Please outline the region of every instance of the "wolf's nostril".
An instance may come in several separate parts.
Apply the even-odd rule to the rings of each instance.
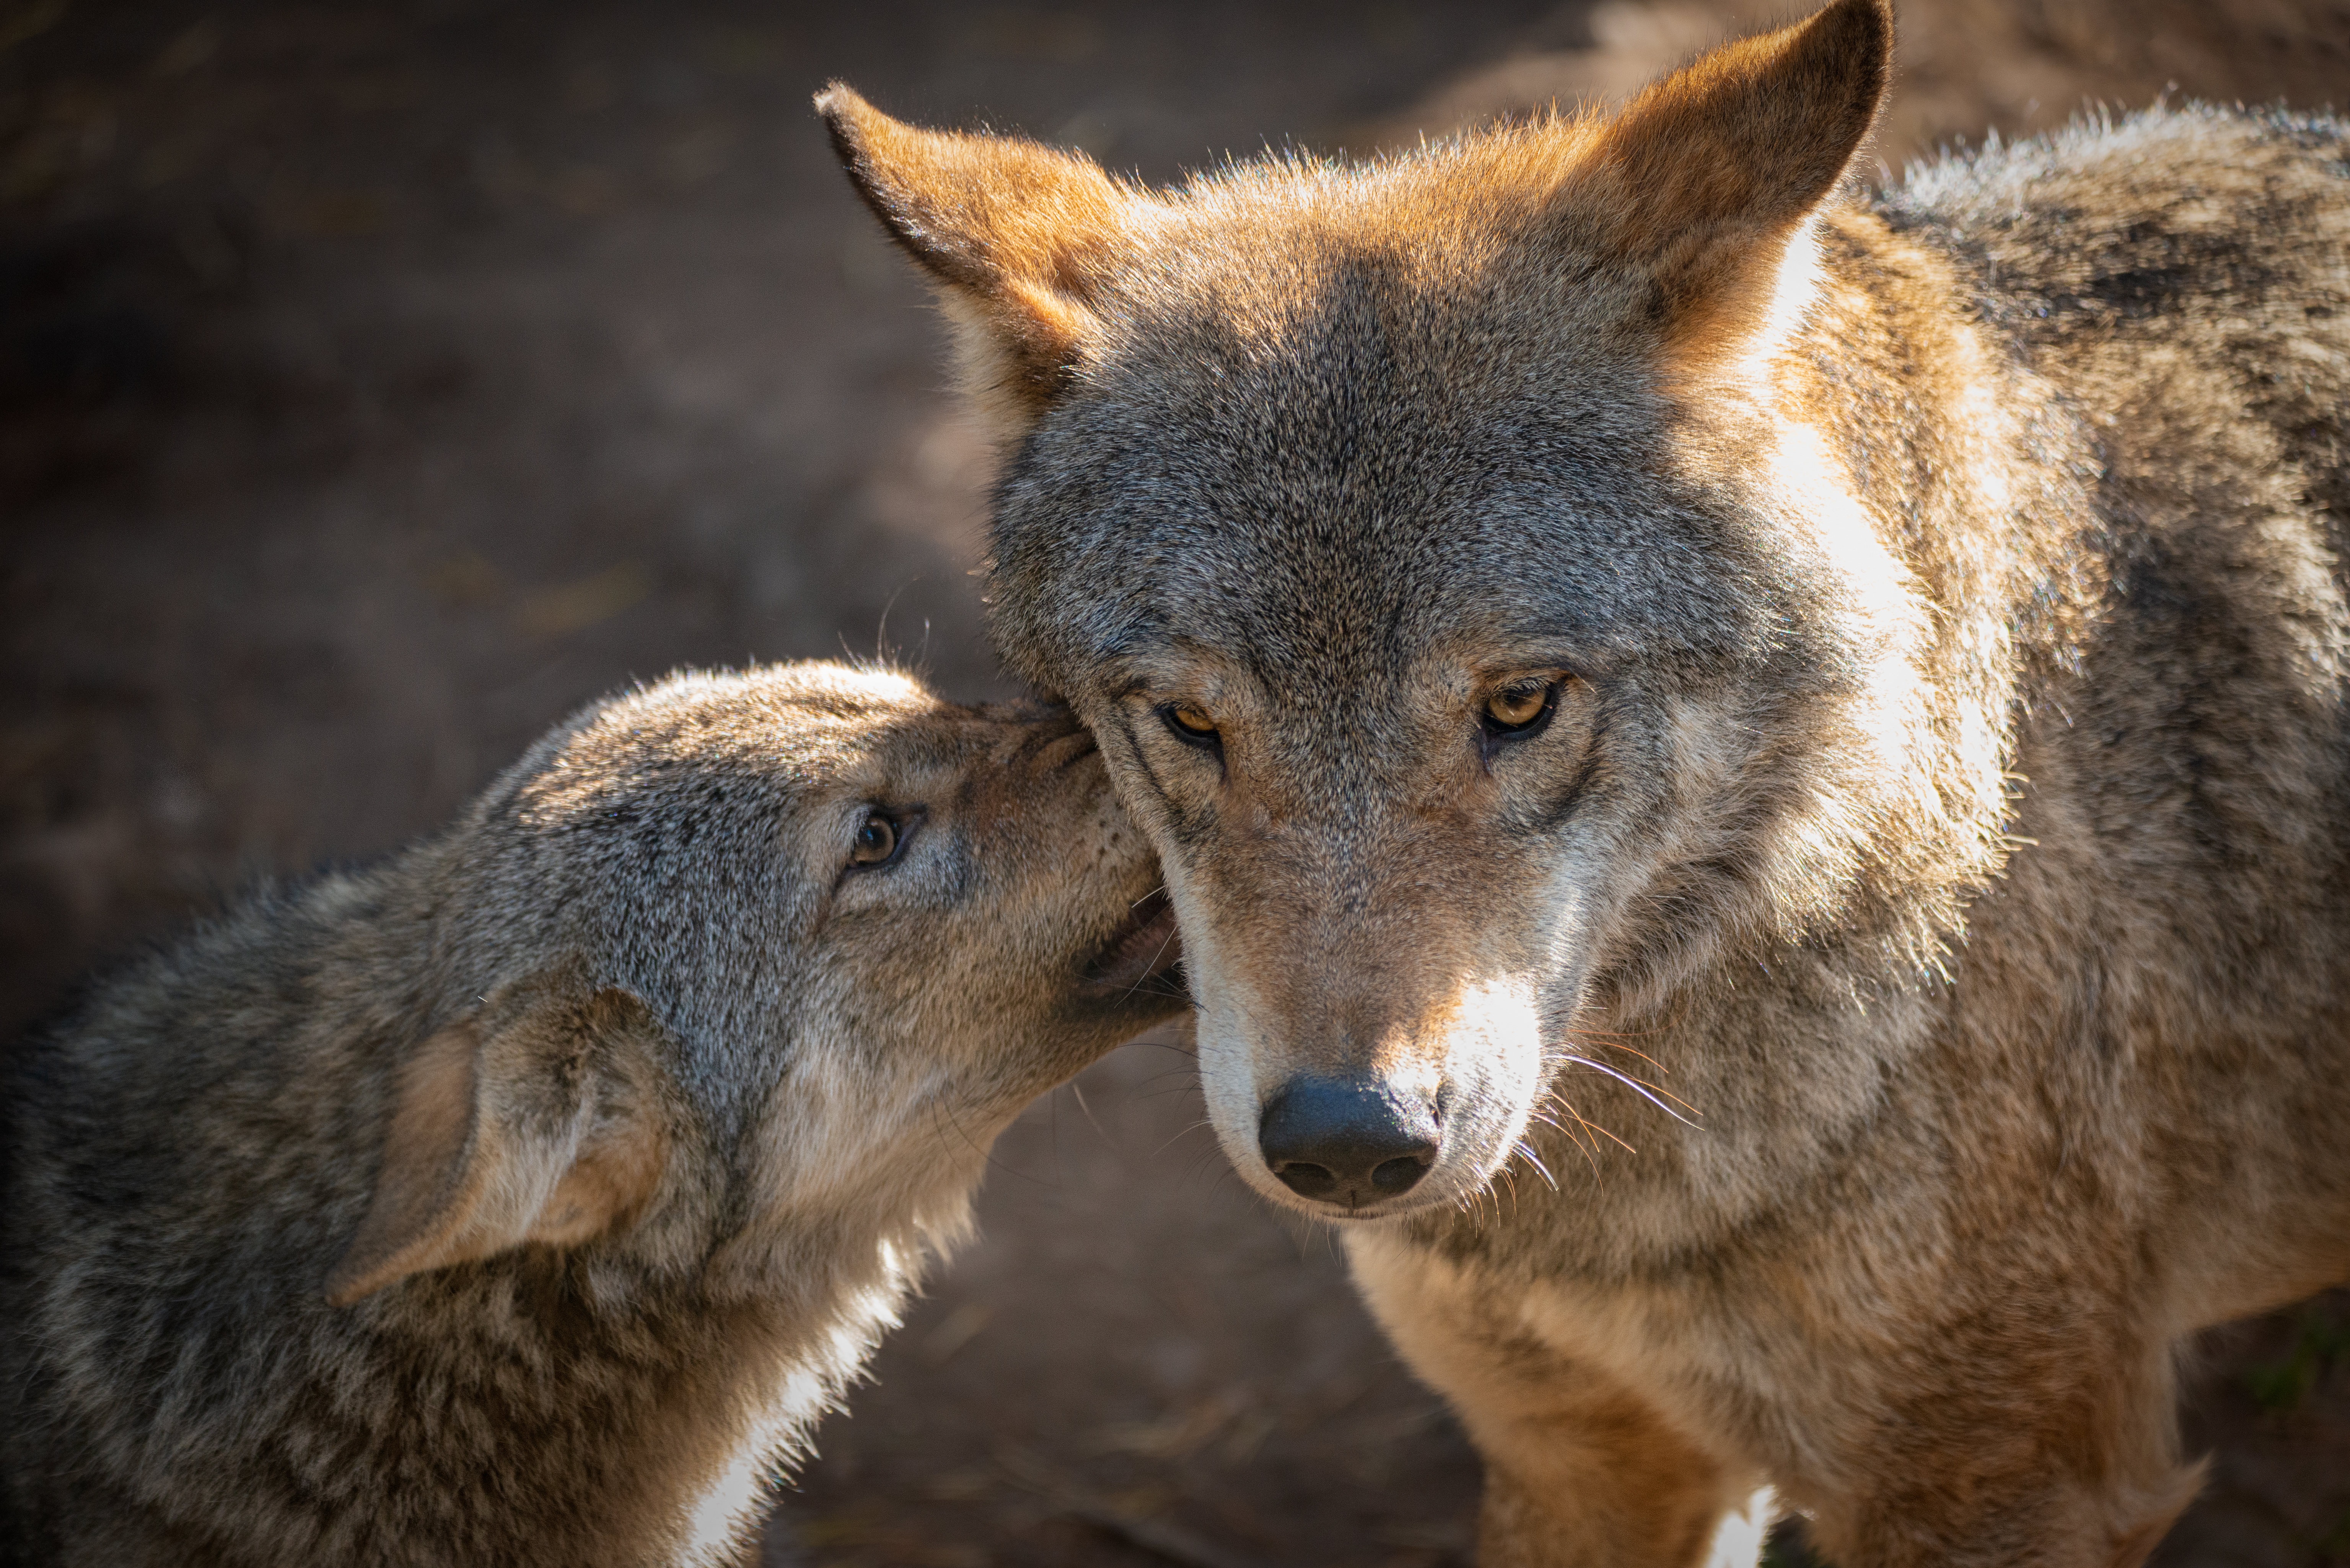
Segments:
[[[1416,1185],[1434,1162],[1440,1135],[1433,1104],[1376,1081],[1302,1077],[1291,1081],[1267,1103],[1260,1123],[1260,1148],[1269,1170],[1288,1188],[1304,1197],[1354,1206],[1394,1196]]]
[[[1328,1197],[1336,1191],[1336,1182],[1333,1173],[1322,1166],[1300,1161],[1289,1161],[1274,1168],[1276,1177],[1294,1190],[1305,1197],[1314,1198]]]

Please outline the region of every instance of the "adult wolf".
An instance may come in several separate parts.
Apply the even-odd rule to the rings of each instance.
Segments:
[[[2345,130],[2332,120],[2177,109],[1938,164],[1877,199],[1846,182],[1887,84],[1892,19],[1884,0],[1837,0],[1805,23],[1713,53],[1607,118],[1542,116],[1367,165],[1270,159],[1151,193],[1024,140],[913,130],[837,88],[819,102],[868,202],[941,286],[974,390],[1010,439],[996,520],[993,625],[1013,664],[1077,706],[1162,856],[1198,997],[1202,1080],[1225,1148],[1266,1197],[1343,1224],[1358,1282],[1402,1351],[1452,1401],[1488,1462],[1484,1563],[1682,1563],[1745,1554],[1772,1506],[1798,1506],[1841,1563],[2133,1563],[2193,1491],[2175,1436],[2172,1354],[2182,1334],[2350,1278],[2350,994],[2343,529],[2350,304]]]

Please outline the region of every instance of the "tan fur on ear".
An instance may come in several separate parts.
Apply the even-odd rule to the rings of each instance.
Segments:
[[[1019,138],[926,130],[895,120],[837,81],[814,99],[858,192],[896,240],[940,284],[954,323],[968,388],[985,410],[1016,431],[1034,420],[1064,386],[1100,280],[1130,249],[1135,223],[1152,204],[1149,198],[1114,181],[1089,159]]]
[[[1646,268],[1657,292],[1657,309],[1669,342],[1684,355],[1730,348],[1762,327],[1773,308],[1789,245],[1840,182],[1872,127],[1889,84],[1893,26],[1889,0],[1837,0],[1804,23],[1722,47],[1646,89],[1598,133],[1584,161],[1572,202],[1576,218],[1600,224],[1599,247]]]
[[[487,1257],[529,1242],[568,1246],[588,1240],[635,1216],[656,1192],[667,1156],[667,1139],[647,1077],[639,1030],[650,1022],[637,1001],[612,990],[572,1001],[535,989],[494,999],[481,1012],[428,1038],[403,1065],[370,1207],[349,1248],[325,1282],[330,1303],[346,1306],[409,1275]]]
[[[479,1032],[469,1020],[442,1031],[424,1042],[402,1068],[395,1108],[387,1133],[373,1199],[356,1237],[327,1282],[328,1298],[335,1306],[346,1305],[432,1262],[421,1262],[440,1237],[462,1226],[479,1199],[478,1180],[466,1189],[476,1112],[474,1073]]]

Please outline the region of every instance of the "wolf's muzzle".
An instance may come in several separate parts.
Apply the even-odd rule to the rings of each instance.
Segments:
[[[1259,1123],[1260,1151],[1274,1175],[1299,1196],[1353,1210],[1371,1207],[1406,1192],[1419,1181],[1437,1158],[1440,1132],[1435,1102],[1402,1093],[1377,1081],[1301,1076],[1294,1078],[1267,1102]]]

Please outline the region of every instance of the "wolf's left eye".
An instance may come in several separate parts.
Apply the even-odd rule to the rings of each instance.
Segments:
[[[1528,680],[1511,683],[1490,696],[1483,706],[1481,722],[1487,732],[1497,735],[1521,733],[1534,728],[1554,710],[1557,682],[1547,680]]]
[[[1213,720],[1205,711],[1193,704],[1179,703],[1167,706],[1163,711],[1171,727],[1186,739],[1201,741],[1215,737],[1218,733],[1218,728]]]
[[[1162,722],[1169,732],[1188,744],[1215,753],[1220,759],[1222,754],[1222,740],[1221,731],[1213,718],[1204,710],[1191,703],[1174,703],[1162,706],[1158,710]]]
[[[901,818],[876,809],[860,825],[853,837],[849,861],[852,868],[873,869],[895,863],[910,836],[914,822],[910,817]]]

